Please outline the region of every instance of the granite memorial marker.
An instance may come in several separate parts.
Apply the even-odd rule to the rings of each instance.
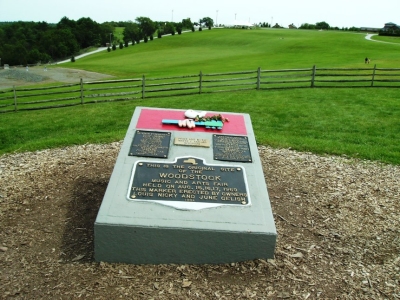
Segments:
[[[137,107],[134,113],[118,157],[94,225],[95,235],[95,259],[99,261],[141,264],[176,263],[225,263],[273,257],[277,235],[262,168],[249,115],[245,114],[213,112],[198,112],[168,109]]]

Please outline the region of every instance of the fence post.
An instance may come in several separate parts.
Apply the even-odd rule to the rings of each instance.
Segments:
[[[83,80],[84,79],[80,78],[80,91],[81,103],[83,106],[84,102],[83,87]]]
[[[142,99],[146,98],[145,97],[145,75],[143,75],[142,78]]]
[[[316,67],[314,64],[312,72],[311,86],[313,89],[314,85],[316,72]]]
[[[257,90],[261,89],[260,88],[260,81],[261,69],[262,68],[258,67],[257,72]]]
[[[372,88],[374,84],[374,80],[376,71],[376,65],[375,63],[372,76],[371,86]]]
[[[200,71],[199,76],[199,94],[203,93],[202,92],[202,75],[203,77],[202,71]]]
[[[13,86],[14,98],[14,110],[16,113],[17,109],[17,98],[15,85]]]

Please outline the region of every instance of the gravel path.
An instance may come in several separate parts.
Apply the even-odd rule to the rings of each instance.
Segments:
[[[46,69],[45,66],[37,66],[35,67],[29,67],[29,72],[24,68],[0,69],[0,89],[8,89],[14,86],[23,86],[36,85],[39,83],[52,83],[56,82],[65,83],[79,83],[81,78],[85,81],[92,81],[112,78],[114,76],[81,70],[56,67],[50,67]]]
[[[85,145],[27,153],[0,156],[0,297],[7,299],[74,299],[80,297],[90,299],[328,299],[400,299],[400,167],[333,156],[321,156],[284,149],[259,148],[278,233],[278,240],[274,259],[251,261],[219,265],[136,265],[97,263],[93,261],[93,224],[121,145],[121,142],[102,145]]]

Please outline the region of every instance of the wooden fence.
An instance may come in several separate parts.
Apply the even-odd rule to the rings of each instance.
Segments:
[[[6,90],[0,90],[0,113],[53,108],[113,101],[128,101],[141,99],[211,93],[250,90],[284,89],[293,88],[321,88],[325,87],[334,88],[345,87],[350,88],[383,87],[400,88],[400,68],[379,68],[375,67],[363,68],[318,68],[314,67],[302,69],[258,70],[224,73],[202,74],[170,77],[148,78],[141,78],[85,82],[81,79],[79,83],[35,88],[14,88]]]

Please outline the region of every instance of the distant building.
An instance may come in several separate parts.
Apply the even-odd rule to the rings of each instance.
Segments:
[[[378,31],[382,30],[382,28],[378,28],[366,27],[360,27],[360,31],[375,32],[380,32]]]
[[[385,23],[385,25],[383,29],[382,28],[382,32],[389,33],[394,33],[400,31],[400,26],[394,23],[390,22],[389,23]]]
[[[290,30],[291,29],[297,29],[297,28],[293,23],[288,26]]]

